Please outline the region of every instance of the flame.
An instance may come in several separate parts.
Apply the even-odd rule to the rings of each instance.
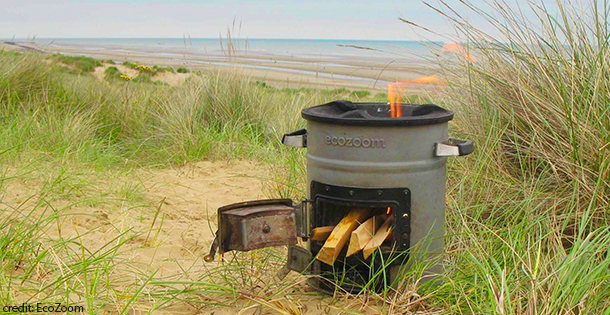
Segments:
[[[388,216],[391,212],[391,207],[387,207],[386,215],[387,214]]]
[[[394,118],[398,117],[402,117],[402,110],[400,105],[401,101],[401,97],[400,92],[397,85],[395,84],[388,84],[388,98],[390,105],[391,117]]]
[[[439,79],[437,73],[433,75],[420,77],[416,79],[410,81],[410,83],[415,84],[420,84],[440,85],[445,85],[445,82]]]
[[[468,51],[462,47],[459,43],[455,42],[451,42],[446,44],[441,48],[441,52],[449,52],[454,53],[460,56],[466,60],[470,62],[474,62],[474,60]]]
[[[402,107],[400,106],[402,99],[401,100],[402,95],[407,89],[410,85],[431,85],[444,86],[445,82],[439,79],[437,74],[428,76],[424,76],[411,80],[404,80],[393,83],[388,83],[388,100],[390,104],[390,110],[392,118],[402,117]]]
[[[402,117],[401,96],[404,91],[411,85],[424,85],[445,86],[447,83],[440,79],[437,74],[426,76],[422,76],[412,80],[403,80],[388,84],[388,100],[390,104],[390,110],[392,118]],[[456,42],[451,42],[446,44],[441,48],[441,52],[448,52],[457,54],[470,62],[474,62],[474,60],[467,50],[462,47],[461,45]]]

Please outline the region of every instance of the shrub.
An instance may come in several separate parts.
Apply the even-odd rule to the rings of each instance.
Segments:
[[[136,69],[137,67],[137,63],[126,61],[121,64],[125,66],[126,66],[132,69]]]
[[[101,62],[91,57],[81,56],[70,56],[62,55],[56,54],[58,55],[54,55],[54,58],[62,63],[72,66],[84,72],[90,72],[94,71],[95,67],[101,66]]]
[[[260,87],[266,88],[267,86],[266,82],[260,81],[256,81],[255,84]]]
[[[144,65],[137,65],[136,68],[140,73],[144,73],[150,75],[155,75],[157,71],[156,68]]]
[[[165,67],[154,65],[153,68],[156,72],[169,72],[173,73],[175,72],[173,68],[171,67]]]
[[[188,69],[183,67],[179,67],[176,71],[178,73],[188,73],[189,71]]]
[[[118,68],[114,66],[111,66],[107,68],[104,73],[106,79],[109,80],[120,78],[123,74]]]
[[[363,98],[369,96],[370,96],[371,93],[369,91],[361,90],[356,90],[358,91],[353,91],[349,94],[353,97],[359,98]]]

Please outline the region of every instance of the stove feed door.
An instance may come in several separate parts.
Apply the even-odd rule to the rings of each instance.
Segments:
[[[297,243],[297,238],[295,209],[291,199],[269,199],[267,200],[262,200],[243,202],[222,207],[218,209],[218,230],[215,243],[218,247],[220,253],[232,250],[243,251],[247,251],[265,247],[287,245],[293,245]]]

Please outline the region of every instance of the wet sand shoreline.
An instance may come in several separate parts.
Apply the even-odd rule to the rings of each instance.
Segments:
[[[290,56],[244,52],[222,53],[204,53],[186,50],[172,50],[156,51],[152,48],[124,47],[107,47],[76,45],[54,45],[25,42],[10,43],[4,42],[3,47],[12,45],[24,50],[34,50],[46,53],[72,55],[83,55],[101,59],[110,59],[118,63],[128,61],[151,65],[178,67],[186,67],[193,70],[205,70],[238,71],[254,80],[263,81],[279,88],[293,87],[345,88],[357,90],[382,91],[387,90],[387,83],[402,80],[409,80],[434,73],[431,63],[405,58],[382,58],[355,56]],[[413,87],[415,92],[426,87]]]

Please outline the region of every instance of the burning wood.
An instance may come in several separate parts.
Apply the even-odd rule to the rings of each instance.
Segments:
[[[363,249],[368,242],[372,239],[378,227],[387,219],[387,215],[379,215],[370,218],[362,224],[352,232],[350,241],[348,249],[346,256],[348,257],[358,252]]]
[[[353,231],[357,228],[359,224],[365,220],[369,214],[371,210],[370,208],[354,208],[341,220],[333,230],[318,254],[317,259],[329,265],[333,265],[350,236]]]
[[[312,229],[311,235],[310,237],[311,241],[324,241],[328,238],[331,233],[335,228],[335,226],[323,226],[325,227],[320,227]]]
[[[381,246],[383,242],[391,236],[393,220],[393,216],[389,216],[383,224],[377,231],[370,241],[364,246],[363,250],[363,254],[365,259],[369,257],[373,252],[375,250]]]

